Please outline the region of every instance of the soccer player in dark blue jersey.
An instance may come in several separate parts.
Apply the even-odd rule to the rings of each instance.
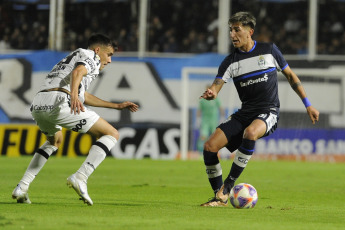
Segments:
[[[292,71],[277,46],[272,43],[263,43],[253,40],[252,37],[256,23],[255,17],[250,12],[238,12],[229,19],[230,33],[230,37],[235,48],[233,52],[225,58],[219,67],[217,75],[211,87],[206,90],[200,98],[208,100],[212,100],[216,98],[224,83],[232,78],[242,104],[241,108],[220,125],[210,137],[205,144],[203,153],[206,170],[210,184],[216,196],[200,206],[227,206],[230,192],[236,180],[241,174],[253,154],[256,140],[269,135],[276,129],[279,116],[279,107],[277,71],[281,71],[287,79],[293,89],[301,99],[306,107],[306,111],[313,124],[319,120],[319,112],[312,106],[300,81],[296,74]],[[217,154],[217,152],[224,147],[228,148],[231,153],[236,150],[233,163],[229,173],[223,184],[222,173],[222,169]]]

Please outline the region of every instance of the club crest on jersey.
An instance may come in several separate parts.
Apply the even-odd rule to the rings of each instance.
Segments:
[[[265,69],[265,58],[261,55],[260,54],[258,61],[258,66],[263,69],[264,67]]]

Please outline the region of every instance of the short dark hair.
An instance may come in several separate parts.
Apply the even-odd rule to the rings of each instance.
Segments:
[[[102,45],[105,46],[109,46],[113,47],[113,48],[116,52],[118,48],[116,43],[113,42],[110,38],[105,35],[101,34],[94,34],[89,38],[88,43],[88,47],[90,47],[96,44]]]
[[[249,12],[238,12],[231,16],[228,23],[229,25],[235,23],[242,23],[243,26],[249,26],[253,29],[255,28],[256,24],[256,18]]]

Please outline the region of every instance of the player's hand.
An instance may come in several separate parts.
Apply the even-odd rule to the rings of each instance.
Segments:
[[[200,96],[200,99],[203,98],[207,100],[212,100],[216,98],[217,96],[217,94],[210,89],[208,89],[203,93],[204,94]]]
[[[126,101],[124,102],[123,102],[120,104],[119,105],[118,109],[121,110],[125,108],[129,109],[131,112],[135,112],[138,111],[139,107],[138,105],[132,102]]]
[[[70,104],[71,102],[70,108],[71,106],[71,114],[80,114],[81,110],[83,113],[85,110],[83,104],[79,99],[78,95],[74,96],[71,95]]]
[[[307,112],[313,124],[315,124],[319,119],[319,111],[314,108],[313,106],[309,106],[308,108],[307,106]]]

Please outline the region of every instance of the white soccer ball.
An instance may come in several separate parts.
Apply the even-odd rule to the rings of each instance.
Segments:
[[[253,208],[256,204],[258,200],[258,195],[256,189],[252,185],[245,183],[240,183],[232,188],[230,194],[230,202],[234,208]]]

